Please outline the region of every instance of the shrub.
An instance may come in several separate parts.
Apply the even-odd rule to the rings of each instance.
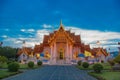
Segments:
[[[13,63],[8,64],[8,70],[11,72],[17,72],[18,71],[20,66],[19,63],[15,62],[11,62]]]
[[[88,68],[89,67],[89,63],[87,62],[83,62],[82,66],[85,68]]]
[[[42,64],[42,61],[38,61],[37,64],[39,66],[43,65]]]
[[[103,66],[101,64],[97,63],[93,65],[93,68],[94,72],[99,73],[103,70]]]
[[[78,61],[77,64],[80,66],[82,63],[82,61]]]
[[[4,63],[7,62],[8,59],[4,56],[0,56],[0,63]]]
[[[116,65],[114,64],[116,63],[112,60],[109,60],[108,63],[112,66]]]
[[[7,64],[9,64],[13,62],[14,61],[7,61]]]
[[[30,61],[29,63],[28,61],[28,66],[29,68],[33,68],[34,66],[34,62]]]

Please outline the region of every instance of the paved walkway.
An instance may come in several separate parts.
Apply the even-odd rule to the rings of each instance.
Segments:
[[[34,70],[30,70],[18,75],[5,79],[3,80],[98,80],[92,77],[87,74],[87,71],[77,69],[77,68],[74,67],[76,66],[44,66],[44,67],[37,69]]]

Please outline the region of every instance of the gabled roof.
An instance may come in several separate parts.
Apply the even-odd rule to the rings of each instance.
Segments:
[[[28,54],[26,55],[32,54],[30,53],[34,50],[31,48],[27,47],[23,47],[23,48],[18,50],[17,54],[20,55],[23,53]]]
[[[92,51],[93,54],[97,56],[102,54],[106,56],[108,56],[108,54],[106,50],[107,49],[99,48],[93,48]]]
[[[74,39],[72,38],[70,34],[72,34],[68,31],[65,31],[64,26],[62,25],[62,21],[59,28],[56,32],[55,30],[54,33],[49,35],[52,36],[48,39],[48,43],[51,43],[54,39],[55,38],[57,37],[59,33],[64,33],[64,34],[69,41],[73,43],[74,43]]]
[[[45,46],[49,46],[49,42],[50,43],[55,39],[53,38],[57,38],[56,37],[59,32],[63,32],[67,38],[68,39],[73,43],[74,43],[74,46],[78,46],[79,45],[80,47],[81,43],[81,39],[80,35],[75,35],[75,33],[71,33],[70,30],[65,31],[67,30],[65,30],[63,25],[61,20],[60,25],[60,26],[58,30],[53,32],[53,33],[48,34],[50,35],[44,35],[43,43]]]
[[[44,45],[42,43],[39,45],[35,45],[34,49],[34,53],[41,53],[43,51]]]
[[[44,35],[43,43],[48,43],[49,35]]]

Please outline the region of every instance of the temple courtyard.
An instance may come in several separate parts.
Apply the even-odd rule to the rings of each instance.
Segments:
[[[83,70],[80,70],[74,66],[70,65],[66,65],[62,66],[64,65],[58,66],[53,65],[51,66],[44,66],[40,68],[26,71],[26,72],[13,76],[5,79],[3,80],[98,80],[87,74],[87,71]]]

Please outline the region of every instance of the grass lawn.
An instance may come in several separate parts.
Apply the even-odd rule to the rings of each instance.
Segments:
[[[2,63],[4,64],[1,64],[0,68],[7,68],[7,66],[8,68],[7,63]]]
[[[27,64],[20,64],[20,69],[29,69]],[[5,70],[8,66],[7,63],[2,64],[2,67],[0,68],[5,68]],[[34,65],[34,68],[38,68],[40,66]]]
[[[10,72],[7,70],[0,70],[0,79],[2,79],[16,74],[21,73],[19,72]]]
[[[87,68],[85,68],[81,66],[79,66],[77,65],[76,67],[82,70],[92,70],[92,65],[91,65]]]
[[[26,64],[20,64],[20,69],[29,69],[28,65]],[[38,65],[34,65],[34,68],[32,69],[35,69],[39,67]]]
[[[87,68],[83,68],[81,64],[81,66],[76,65],[78,66],[76,67],[82,70],[93,70],[93,68],[92,68],[94,64],[92,64]],[[101,63],[103,66],[105,71],[106,70],[110,70],[111,69],[111,65],[110,67],[109,63]]]
[[[99,79],[97,80],[120,80],[120,72],[104,72],[97,74],[93,72],[90,72],[89,74],[97,78]]]

